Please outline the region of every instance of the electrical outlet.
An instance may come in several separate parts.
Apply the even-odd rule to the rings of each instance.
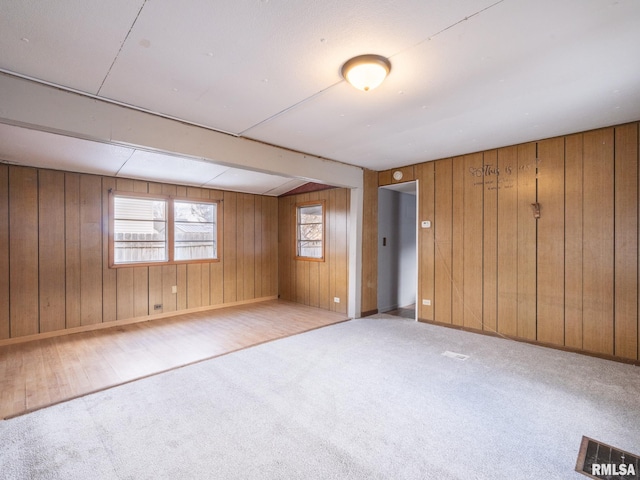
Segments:
[[[161,304],[155,304],[154,306],[154,310],[159,310],[163,308],[163,305]]]
[[[431,300],[427,299],[423,299],[422,302],[423,305],[426,306],[431,306]]]
[[[340,303],[340,298],[338,297],[334,297],[334,303]]]
[[[173,294],[177,294],[177,286],[173,285],[175,286],[172,286],[171,293]]]

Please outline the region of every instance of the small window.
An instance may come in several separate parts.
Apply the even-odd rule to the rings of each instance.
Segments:
[[[114,201],[113,230],[113,260],[116,264],[139,263],[168,262],[167,209],[167,201],[162,199],[115,196]]]
[[[213,259],[217,258],[216,231],[217,204],[211,203],[205,203],[178,200],[174,201],[174,222],[175,242],[174,246],[175,252],[174,258],[178,261],[190,260]]]
[[[129,193],[112,192],[111,197],[110,232],[110,266],[119,266],[153,264],[164,264],[214,261],[218,260],[218,248],[217,244],[218,232],[218,203],[214,201],[183,199],[175,199],[171,197]]]
[[[315,203],[309,203],[296,205],[296,258],[300,259],[322,261],[324,258],[324,203]]]

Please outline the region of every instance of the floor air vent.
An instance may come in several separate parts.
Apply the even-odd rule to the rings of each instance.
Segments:
[[[449,351],[445,351],[442,355],[447,357],[452,358],[459,360],[465,360],[469,358],[469,356]]]
[[[576,465],[576,471],[594,479],[611,480],[640,480],[640,460],[638,456],[599,442],[587,437],[583,437]]]

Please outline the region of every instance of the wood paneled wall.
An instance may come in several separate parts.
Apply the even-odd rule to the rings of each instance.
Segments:
[[[640,331],[638,317],[639,227],[638,223],[639,187],[638,163],[639,141],[639,123],[624,125],[415,165],[416,176],[419,180],[420,220],[433,220],[433,229],[419,229],[419,319],[460,326],[540,343],[633,360],[639,360]],[[536,220],[532,204],[540,205],[540,217]],[[431,299],[431,306],[423,306],[420,299]]]
[[[0,340],[165,313],[276,296],[278,291],[277,236],[278,199],[270,197],[141,181],[14,166],[0,165]],[[223,200],[221,258],[220,262],[161,266],[108,268],[108,189]],[[162,304],[162,309],[154,309],[155,304]],[[172,293],[173,285],[177,286],[177,294]]]
[[[350,204],[350,190],[336,188],[334,189],[282,197],[279,200],[278,216],[279,220],[278,236],[279,240],[279,276],[280,298],[311,306],[346,314],[348,298],[348,228]],[[295,260],[295,204],[315,200],[325,200],[325,261]],[[333,302],[336,297],[340,299],[339,303]]]

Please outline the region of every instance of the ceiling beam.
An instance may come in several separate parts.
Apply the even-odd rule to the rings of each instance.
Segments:
[[[104,143],[170,153],[208,160],[219,164],[350,188],[363,188],[363,170],[358,167],[238,137],[104,100],[69,91],[5,73],[0,73],[0,122]]]

